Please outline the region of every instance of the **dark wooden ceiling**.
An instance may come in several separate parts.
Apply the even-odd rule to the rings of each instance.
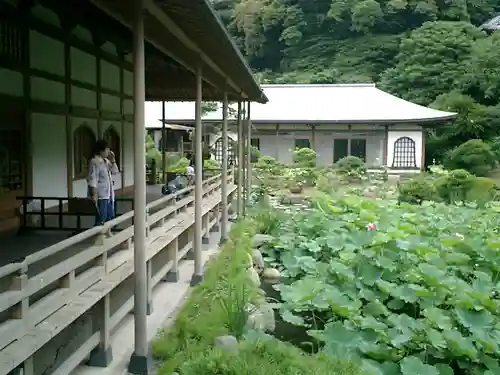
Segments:
[[[214,62],[218,69],[203,63],[203,99],[209,101],[219,101],[223,99],[224,91],[228,92],[230,100],[239,100],[247,98],[253,101],[266,102],[267,99],[254,79],[248,66],[210,6],[205,0],[154,0],[161,11]],[[147,100],[195,100],[196,91],[194,71],[200,63],[200,52],[188,46],[160,22],[158,15],[153,15],[145,11],[145,38],[151,48],[146,48],[146,92]],[[110,39],[117,39],[121,48],[130,52],[132,48],[132,35],[131,30],[134,18],[134,9],[131,5],[132,1],[116,0],[42,0],[56,2],[74,11],[79,8],[80,22],[92,23],[88,26],[102,30],[102,35]],[[237,88],[228,85],[228,78],[236,84]]]

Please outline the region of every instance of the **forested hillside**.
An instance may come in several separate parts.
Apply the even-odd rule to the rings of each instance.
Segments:
[[[500,133],[500,31],[489,35],[478,27],[500,11],[500,0],[214,0],[214,4],[226,25],[263,83],[339,83],[376,82],[379,88],[414,102],[460,113],[460,117],[452,126],[441,127],[428,136],[428,161],[438,157],[446,151],[471,138],[480,138],[491,142],[495,149],[495,139]]]

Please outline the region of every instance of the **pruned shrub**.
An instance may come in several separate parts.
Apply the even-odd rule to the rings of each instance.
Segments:
[[[335,164],[336,169],[339,174],[349,178],[350,180],[355,179],[362,179],[366,174],[366,168],[365,164],[363,160],[355,156],[347,156],[337,161]]]
[[[408,203],[413,204],[420,204],[424,201],[430,201],[435,199],[436,195],[436,190],[432,180],[427,179],[421,175],[417,177],[403,182],[399,184],[398,188],[399,192],[399,201]]]
[[[314,168],[316,165],[316,161],[317,155],[315,151],[309,148],[298,148],[294,150],[293,155],[294,164],[298,167],[305,168]]]
[[[448,152],[445,165],[448,169],[463,169],[477,176],[486,176],[489,171],[495,167],[495,155],[490,145],[478,139],[474,139],[463,143],[454,149]]]
[[[448,203],[459,201],[467,201],[467,194],[473,185],[475,177],[467,171],[463,169],[456,169],[458,170],[453,170],[447,175],[442,176],[435,181],[435,185],[436,191],[441,198]]]

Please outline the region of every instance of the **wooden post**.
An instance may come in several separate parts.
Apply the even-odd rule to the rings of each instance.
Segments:
[[[89,366],[100,367],[107,367],[112,362],[113,358],[110,335],[111,335],[110,310],[110,294],[106,294],[97,304],[92,315],[93,325],[98,327],[100,335],[100,340],[99,344],[91,353],[88,364]],[[109,272],[107,261],[108,260],[107,251],[104,251],[98,259],[98,265],[102,266],[104,270],[104,274],[107,276]],[[103,245],[105,237],[105,232],[103,231],[99,237]]]

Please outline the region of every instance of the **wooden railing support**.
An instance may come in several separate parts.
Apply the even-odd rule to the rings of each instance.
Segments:
[[[168,244],[166,249],[168,257],[167,255],[168,262],[172,263],[171,269],[167,273],[162,280],[166,282],[179,282],[178,259],[178,238],[176,238]]]
[[[111,293],[124,285],[134,274],[134,226],[122,227],[134,217],[134,212],[128,212],[98,227],[94,227],[28,256],[21,262],[0,267],[0,282],[3,286],[0,296],[0,333],[0,375],[10,374],[14,371],[23,371],[23,375],[32,375],[39,365],[36,353],[43,349],[50,349],[51,341],[74,323],[75,318],[91,312],[91,334],[71,356],[61,359],[54,369],[57,374],[70,374],[78,365],[88,359],[88,364],[101,367],[109,365],[113,357],[111,346],[111,333],[133,307],[132,288],[121,288],[128,294],[126,299],[120,291],[117,295]],[[146,251],[147,287],[147,310],[152,311],[152,289],[160,281],[177,282],[179,278],[179,261],[192,252],[194,237],[194,209],[189,207],[194,199],[194,187],[190,186],[175,194],[163,197],[147,205],[146,226],[148,234]],[[202,195],[203,238],[209,237],[207,232],[217,228],[220,221],[221,197],[221,180],[219,175],[204,181]],[[227,189],[228,196],[235,191],[232,174],[228,170]],[[121,230],[108,237],[109,231],[121,225]],[[30,299],[36,300],[36,304],[30,305]]]

